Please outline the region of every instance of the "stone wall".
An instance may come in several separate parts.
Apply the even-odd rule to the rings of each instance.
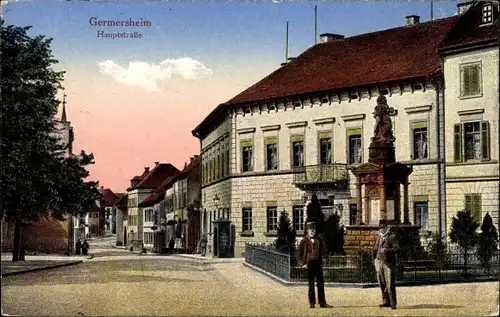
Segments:
[[[66,254],[68,251],[68,224],[66,220],[60,221],[50,217],[46,218],[41,218],[38,222],[28,225],[24,228],[25,246],[27,252],[32,252],[52,254]],[[13,246],[14,226],[13,224],[2,223],[2,251],[11,251]]]

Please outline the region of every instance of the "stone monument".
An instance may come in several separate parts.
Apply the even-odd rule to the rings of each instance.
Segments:
[[[409,217],[408,188],[409,184],[408,177],[412,172],[412,167],[396,162],[395,157],[395,151],[391,117],[395,112],[393,108],[388,106],[385,96],[381,95],[377,98],[377,104],[373,113],[376,120],[373,137],[369,146],[369,161],[351,170],[356,178],[356,225],[347,226],[344,249],[348,253],[353,253],[362,249],[371,249],[379,228],[379,221],[385,219],[388,224],[403,230],[418,244],[419,236],[419,227],[410,224]],[[403,201],[401,202],[401,185],[403,186]],[[401,203],[403,206],[403,219],[401,222]]]

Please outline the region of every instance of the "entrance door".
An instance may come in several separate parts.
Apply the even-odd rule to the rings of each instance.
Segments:
[[[127,244],[127,227],[124,227],[123,232],[124,246],[128,245]]]

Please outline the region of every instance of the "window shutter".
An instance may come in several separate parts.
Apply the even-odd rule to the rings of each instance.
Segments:
[[[459,162],[462,161],[462,155],[461,132],[462,128],[461,124],[455,124],[454,127],[454,158],[455,162]]]
[[[471,212],[473,211],[472,208],[473,208],[472,203],[472,195],[466,194],[465,197],[465,209]]]
[[[490,143],[489,122],[485,121],[482,124],[481,129],[482,137],[481,142],[482,140],[482,156],[483,160],[490,160]]]
[[[472,65],[474,66],[470,66],[469,83],[469,87],[470,93],[471,95],[475,95],[480,93],[479,84],[480,66],[478,65]]]
[[[470,85],[469,81],[470,79],[469,73],[470,68],[468,66],[464,66],[462,69],[462,95],[465,96],[469,95],[469,91]]]
[[[479,194],[474,194],[472,198],[473,198],[473,216],[480,225],[481,222],[481,218],[482,214],[481,209],[481,195]]]

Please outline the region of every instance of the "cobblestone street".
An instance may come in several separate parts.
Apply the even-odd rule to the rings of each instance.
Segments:
[[[327,299],[334,309],[309,309],[307,299],[307,288],[303,286],[284,286],[236,262],[226,263],[204,263],[176,258],[126,257],[115,256],[113,260],[93,259],[74,266],[2,278],[2,309],[4,314],[17,315],[82,315],[86,316],[151,315],[209,315],[214,316],[247,315],[330,316],[334,315],[353,316],[484,316],[496,311],[498,283],[452,284],[445,285],[398,288],[398,310],[378,308],[380,300],[379,290],[374,288],[366,289],[326,288]]]

